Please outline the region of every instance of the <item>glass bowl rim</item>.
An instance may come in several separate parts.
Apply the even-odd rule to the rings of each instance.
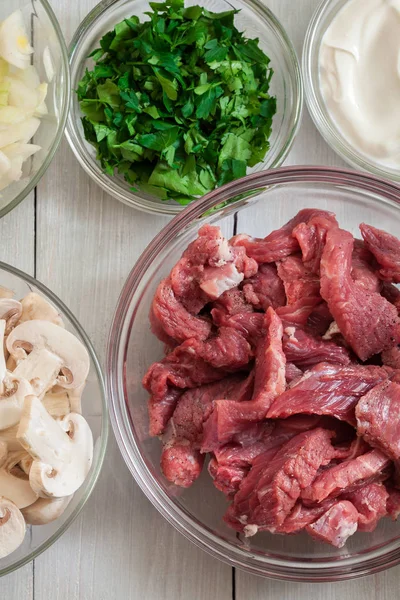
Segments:
[[[269,556],[265,558],[256,553],[233,547],[221,537],[216,535],[174,503],[153,476],[141,453],[130,425],[124,390],[124,383],[119,366],[124,364],[125,354],[134,319],[135,307],[132,302],[145,273],[156,256],[184,229],[200,219],[208,211],[230,197],[258,188],[280,184],[306,183],[335,184],[352,187],[362,191],[381,196],[400,205],[400,186],[390,181],[383,180],[368,174],[344,169],[310,166],[290,166],[278,169],[256,173],[212,191],[197,203],[189,206],[166,225],[146,248],[128,275],[117,304],[109,334],[106,357],[107,390],[110,401],[110,417],[115,436],[122,455],[132,475],[147,497],[166,520],[188,539],[203,550],[230,565],[264,577],[301,582],[322,582],[347,580],[378,572],[400,563],[400,542],[396,541],[384,545],[385,553],[379,552],[381,546],[349,558],[336,560],[297,562]],[[231,206],[242,206],[246,200],[238,199]],[[220,208],[214,215],[223,214],[224,208]]]
[[[379,177],[384,177],[396,182],[400,182],[400,170],[380,167],[354,148],[340,132],[331,119],[322,99],[317,93],[318,85],[318,74],[315,74],[312,64],[315,53],[319,51],[320,46],[315,44],[315,38],[319,34],[322,21],[334,2],[338,3],[342,0],[322,0],[321,4],[317,7],[311,18],[305,35],[301,61],[306,104],[312,119],[316,127],[329,146],[346,162],[357,169],[361,169]],[[331,17],[336,16],[343,6],[339,6]]]
[[[22,202],[37,185],[47,170],[51,163],[60,144],[65,128],[69,111],[71,92],[71,82],[67,48],[63,34],[57,18],[48,0],[36,0],[42,5],[49,18],[52,25],[56,33],[57,39],[60,45],[61,57],[63,70],[65,71],[65,91],[56,134],[48,152],[42,164],[38,170],[19,194],[0,211],[0,218],[2,218]],[[33,3],[33,10],[35,8]]]
[[[0,577],[11,573],[35,559],[61,537],[81,512],[92,493],[102,469],[107,446],[109,429],[108,405],[104,380],[101,367],[92,343],[83,328],[67,306],[50,290],[41,282],[21,270],[0,261],[0,269],[5,271],[37,289],[47,297],[61,313],[67,317],[84,343],[96,373],[102,405],[100,440],[100,446],[97,453],[96,461],[93,461],[93,473],[84,481],[85,493],[69,517],[51,536],[26,556],[16,561],[10,565],[0,570]]]
[[[88,153],[77,132],[76,120],[71,109],[66,124],[66,137],[71,148],[80,165],[96,184],[113,197],[125,204],[146,213],[173,216],[182,213],[184,209],[181,205],[152,202],[132,193],[128,197],[126,192],[116,183],[110,181],[100,169],[96,167],[88,157]],[[259,12],[268,20],[274,30],[276,37],[283,41],[286,55],[290,57],[293,71],[293,84],[294,106],[292,111],[290,132],[278,155],[268,169],[279,167],[288,156],[301,124],[304,101],[304,88],[299,59],[293,44],[281,22],[269,8],[259,0],[245,0],[245,2],[255,13]],[[93,24],[115,5],[124,0],[101,0],[88,14],[82,21],[75,32],[69,46],[69,59],[72,77],[75,71],[76,63],[76,53],[82,41]]]

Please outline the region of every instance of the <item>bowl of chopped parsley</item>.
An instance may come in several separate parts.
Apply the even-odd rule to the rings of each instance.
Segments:
[[[167,0],[161,3],[142,0],[108,0],[100,3],[84,20],[71,42],[70,59],[74,92],[67,128],[67,138],[81,165],[102,188],[121,201],[142,210],[160,214],[176,214],[185,206],[212,190],[252,172],[280,166],[288,153],[299,125],[303,99],[301,77],[296,53],[284,29],[272,13],[259,0],[206,0],[199,4],[182,0]]]

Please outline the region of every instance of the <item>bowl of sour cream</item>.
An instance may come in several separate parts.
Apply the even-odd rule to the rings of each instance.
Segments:
[[[307,30],[303,52],[303,69],[307,106],[316,126],[329,145],[347,162],[353,166],[396,181],[400,181],[400,0],[324,0],[314,14]]]

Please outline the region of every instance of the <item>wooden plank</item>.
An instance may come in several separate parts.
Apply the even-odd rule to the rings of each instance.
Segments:
[[[26,272],[31,275],[34,273],[34,199],[33,193],[10,213],[0,220],[1,260]],[[0,582],[0,597],[5,600],[33,600],[33,563],[31,563],[16,572],[3,577]]]

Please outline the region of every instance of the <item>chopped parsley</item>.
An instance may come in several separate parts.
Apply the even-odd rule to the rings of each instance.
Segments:
[[[184,7],[183,0],[168,0],[162,3],[150,2],[149,21],[142,22],[135,16],[125,19],[101,39],[99,48],[91,54],[95,64],[93,70],[87,70],[76,91],[83,114],[82,122],[86,139],[95,147],[103,170],[111,176],[116,172],[123,175],[134,191],[139,189],[165,200],[173,199],[183,205],[215,188],[245,175],[247,169],[263,160],[268,149],[273,117],[276,112],[276,98],[269,95],[270,80],[273,74],[269,59],[260,48],[257,39],[247,39],[234,25],[235,10],[215,14],[199,6]]]

